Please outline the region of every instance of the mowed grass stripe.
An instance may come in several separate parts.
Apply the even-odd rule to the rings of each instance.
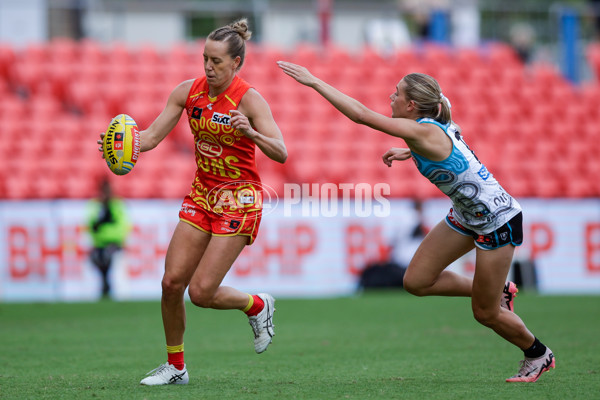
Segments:
[[[356,297],[329,299],[279,299],[276,303],[274,342],[264,354],[256,355],[253,349],[251,328],[240,311],[202,310],[188,304],[188,327],[185,339],[186,361],[190,375],[188,386],[140,387],[139,380],[149,371],[166,360],[159,301],[37,304],[0,304],[0,399],[188,399],[521,399],[544,399],[549,398],[600,399],[600,296],[539,296],[532,293],[520,293],[515,308],[533,333],[552,348],[557,358],[557,369],[545,374],[534,384],[508,384],[503,380],[517,371],[522,353],[473,320],[468,298],[419,298],[395,291],[366,293]]]

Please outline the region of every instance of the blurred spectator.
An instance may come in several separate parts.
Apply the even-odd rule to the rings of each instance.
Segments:
[[[120,199],[113,197],[110,185],[108,179],[102,179],[99,185],[99,197],[90,201],[88,212],[88,227],[92,240],[93,247],[90,254],[91,261],[100,272],[102,280],[102,297],[110,297],[110,286],[108,274],[112,264],[115,253],[122,249],[130,228],[124,203]]]
[[[414,37],[417,41],[422,40],[428,40],[431,36],[431,16],[434,11],[448,10],[450,0],[398,0],[398,6],[401,12],[409,17],[414,27],[413,32]]]
[[[416,250],[430,229],[426,226],[423,211],[423,204],[421,200],[415,199],[413,203],[414,215],[414,224],[411,229],[400,236],[400,232],[394,240],[392,244],[392,249],[391,256],[394,262],[404,268],[407,268]]]
[[[600,41],[600,0],[588,0],[588,4],[590,5],[591,10],[591,14],[593,18],[594,22],[594,31],[595,35],[594,39],[597,41]]]
[[[392,19],[377,19],[370,21],[367,25],[365,30],[366,40],[370,47],[374,48],[381,54],[391,54],[402,48],[410,46],[411,42],[409,30],[403,20],[398,18]]]
[[[510,43],[517,53],[523,63],[528,63],[532,60],[535,41],[535,30],[529,23],[517,23],[512,26],[509,32],[510,39]]]
[[[480,39],[480,14],[476,0],[452,0],[449,11],[451,20],[451,40],[453,45],[459,47],[475,47],[479,45]]]
[[[413,204],[414,210],[414,225],[407,230],[402,230],[397,232],[390,245],[390,250],[388,259],[367,264],[361,274],[359,282],[359,289],[380,288],[402,288],[404,274],[415,252],[422,241],[429,231],[425,223],[423,212],[423,205],[421,200],[415,199]]]

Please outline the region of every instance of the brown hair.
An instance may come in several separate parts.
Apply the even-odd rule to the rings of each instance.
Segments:
[[[437,81],[432,77],[428,75],[420,73],[412,73],[405,76],[403,79],[405,83],[405,91],[407,99],[415,102],[416,108],[420,116],[431,118],[443,124],[451,122],[452,118],[449,100],[443,96],[441,89]]]
[[[245,41],[250,39],[252,33],[248,28],[248,22],[246,18],[243,18],[230,24],[216,29],[209,34],[208,39],[216,41],[225,41],[228,45],[228,54],[234,59],[239,56],[241,60],[237,69],[239,70],[243,65],[245,56]]]

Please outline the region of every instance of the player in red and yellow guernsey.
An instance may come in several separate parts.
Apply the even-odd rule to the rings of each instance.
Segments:
[[[186,106],[190,127],[195,139],[195,149],[197,169],[191,193],[185,199],[181,214],[182,220],[215,235],[229,235],[236,234],[249,236],[250,244],[254,241],[260,220],[260,214],[262,207],[262,192],[255,160],[255,144],[251,139],[232,127],[231,121],[242,99],[251,87],[248,83],[236,75],[231,83],[224,92],[214,97],[209,94],[210,89],[206,77],[195,80],[189,93]],[[219,218],[217,226],[202,225],[204,220],[195,218],[198,208],[224,215],[228,218]]]
[[[247,315],[254,334],[255,352],[260,353],[266,350],[274,335],[273,324],[274,298],[265,292],[253,296],[220,284],[244,247],[254,242],[260,222],[262,202],[260,181],[255,162],[256,146],[272,160],[282,163],[287,159],[287,151],[281,133],[264,98],[247,83],[237,76],[245,58],[245,43],[250,37],[246,18],[228,25],[217,29],[208,36],[203,53],[205,77],[182,82],[172,92],[163,111],[145,131],[140,132],[141,152],[148,151],[156,147],[176,125],[183,111],[187,112],[190,127],[195,139],[195,153],[197,170],[190,194],[184,200],[179,214],[180,220],[174,232],[167,252],[162,287],[161,307],[167,352],[167,362],[152,371],[140,383],[145,385],[186,384],[189,378],[183,355],[183,341],[186,317],[184,294],[187,287],[192,304],[203,308],[243,310]]]

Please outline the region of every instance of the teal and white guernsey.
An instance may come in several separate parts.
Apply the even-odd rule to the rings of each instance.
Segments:
[[[520,204],[502,188],[496,179],[479,160],[463,140],[455,125],[451,123],[444,125],[430,118],[423,118],[416,121],[420,123],[429,123],[439,126],[453,142],[452,152],[449,157],[442,161],[436,162],[412,152],[413,158],[420,173],[428,179],[450,198],[453,204],[454,216],[462,226],[479,234],[487,234],[501,227],[522,210]]]

